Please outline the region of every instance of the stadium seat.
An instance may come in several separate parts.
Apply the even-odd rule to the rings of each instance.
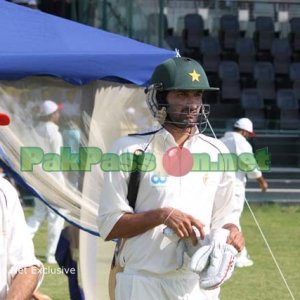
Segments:
[[[263,98],[259,90],[258,90],[254,88],[249,88],[251,89],[246,89],[242,90],[241,100],[242,108],[245,109],[250,108],[259,109],[263,109],[264,107],[264,103]]]
[[[297,99],[300,100],[300,63],[291,63],[289,70],[289,76],[290,80],[292,83],[292,87],[296,96]]]
[[[289,73],[289,66],[291,62],[291,55],[292,53],[290,45],[288,39],[274,39],[272,43],[271,53],[272,53],[274,69],[275,70],[275,74],[282,75],[288,75]]]
[[[240,102],[241,89],[240,88],[240,77],[238,64],[234,61],[222,61],[220,64],[218,72],[219,77],[221,81],[221,101],[223,102],[227,102],[231,101]]]
[[[246,89],[242,90],[241,99],[241,104],[244,111],[244,115],[252,120],[255,125],[256,128],[265,128],[266,123],[264,109],[264,101],[262,96],[259,90],[251,88],[252,89]]]
[[[209,72],[218,73],[218,70],[221,58],[221,47],[218,38],[209,36],[207,37],[203,37],[201,41],[201,46],[200,44],[202,55],[202,65],[206,72]]]
[[[223,50],[234,50],[236,41],[240,36],[240,29],[239,25],[238,16],[236,15],[223,15],[220,20],[220,24],[219,35],[220,40]]]
[[[255,56],[256,52],[253,40],[250,38],[240,38],[236,41],[235,50],[235,51],[238,57],[238,61],[239,69],[241,77],[242,85],[244,87],[250,88],[253,84],[253,71],[256,60]]]
[[[184,16],[184,21],[183,38],[185,42],[185,46],[188,48],[196,49],[199,51],[200,46],[200,42],[205,32],[204,26],[204,22],[201,15],[197,14],[188,14]]]
[[[271,60],[271,56],[270,51],[271,51],[272,43],[275,37],[274,23],[272,18],[270,17],[266,17],[260,16],[255,19],[255,24],[254,39],[257,51],[257,56],[259,60]]]
[[[148,15],[147,22],[147,29],[148,27],[147,35],[147,39],[148,43],[153,44],[158,44],[159,36],[159,30],[160,14],[158,13],[152,13]],[[163,38],[166,38],[167,36],[172,34],[171,29],[169,29],[168,20],[166,14],[163,14]]]
[[[290,42],[293,52],[299,52],[300,50],[300,17],[295,17],[290,20],[290,35],[289,33]]]
[[[171,35],[169,35],[165,37],[165,40],[170,49],[173,50],[178,49],[179,51],[179,53],[185,53],[186,48],[185,47],[184,42],[181,36]]]
[[[256,82],[256,87],[261,93],[264,99],[266,105],[266,102],[270,102],[272,103],[275,98],[275,74],[273,65],[269,62],[257,62],[254,67],[254,78]]]
[[[280,110],[280,128],[283,129],[298,129],[300,124],[299,113],[299,106],[294,91],[291,89],[281,89],[277,91],[276,100],[277,105]]]

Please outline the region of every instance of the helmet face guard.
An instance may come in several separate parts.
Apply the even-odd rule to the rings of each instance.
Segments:
[[[147,89],[147,103],[152,114],[156,118],[163,108],[166,112],[165,120],[158,120],[162,125],[165,123],[173,124],[177,127],[182,128],[192,127],[196,125],[198,126],[200,131],[204,131],[207,125],[207,117],[209,113],[209,105],[199,105],[197,112],[189,106],[186,106],[182,114],[195,116],[195,121],[178,121],[176,116],[174,118],[174,112],[172,112],[173,118],[171,116],[171,106],[167,103],[166,98],[168,92],[176,90],[197,91],[219,90],[216,88],[211,88],[208,82],[207,77],[203,69],[199,63],[193,59],[181,57],[175,57],[177,58],[168,59],[156,68],[152,76],[150,85]]]
[[[147,96],[147,103],[150,110],[152,114],[158,121],[161,125],[168,124],[172,124],[179,128],[187,128],[197,126],[202,133],[207,127],[207,119],[209,115],[210,111],[210,104],[202,104],[197,106],[197,111],[195,111],[195,107],[191,105],[185,105],[182,112],[174,112],[172,109],[172,105],[168,104],[165,98],[167,93],[161,93],[158,86],[152,85],[148,87]],[[193,115],[195,118],[195,120],[187,121],[189,120],[184,121],[180,120],[182,115],[183,117],[188,115]]]

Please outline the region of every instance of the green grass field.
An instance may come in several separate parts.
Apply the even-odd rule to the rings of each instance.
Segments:
[[[245,207],[242,218],[242,226],[246,240],[246,243],[248,251],[254,261],[253,267],[237,269],[236,270],[231,280],[222,287],[221,300],[284,300],[293,299],[289,293],[277,269],[254,221],[247,207]],[[280,267],[290,287],[295,299],[300,299],[300,272],[300,206],[291,206],[265,205],[261,206],[255,205],[251,205],[253,211]]]
[[[254,265],[248,268],[236,269],[234,274],[230,281],[223,285],[221,293],[221,300],[284,300],[293,299],[280,276],[279,272],[272,259],[270,254],[252,217],[246,205],[242,217],[242,225],[247,244],[248,251],[254,261]],[[255,204],[251,206],[278,263],[293,294],[295,299],[300,299],[300,206],[259,205]],[[46,274],[44,281],[40,290],[50,296],[55,300],[64,300],[69,299],[67,281],[65,275]],[[38,258],[45,262],[46,237],[46,225],[43,226],[34,239],[35,247]],[[45,264],[45,265],[49,273],[59,266]],[[30,214],[31,209],[26,209],[26,215]],[[102,288],[106,288],[105,282]]]
[[[44,293],[51,297],[52,300],[65,300],[69,299],[67,277],[63,274],[57,270],[59,268],[57,264],[47,264],[45,256],[46,252],[47,240],[47,224],[43,224],[35,236],[33,241],[34,241],[35,250],[37,258],[41,260],[44,264],[45,269],[45,273],[44,279],[42,285],[39,290]],[[32,212],[32,208],[26,207],[24,211],[27,218]]]

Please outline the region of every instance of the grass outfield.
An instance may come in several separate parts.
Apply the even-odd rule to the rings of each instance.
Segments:
[[[234,274],[230,281],[223,285],[221,293],[221,300],[286,300],[293,299],[289,293],[274,263],[257,227],[253,220],[248,208],[245,206],[242,218],[242,225],[247,244],[248,251],[254,261],[254,265],[248,268],[236,269]],[[258,205],[253,203],[251,206],[277,261],[294,296],[294,299],[300,299],[300,206]],[[52,297],[53,300],[64,300],[69,299],[67,280],[65,275],[61,274],[51,274],[56,272],[57,265],[51,265],[45,264],[46,270],[49,274],[46,274],[44,281],[40,290],[44,293]],[[46,235],[46,225],[43,225],[34,239],[35,246],[37,257],[45,263]],[[30,209],[26,208],[26,215],[30,214]],[[103,288],[106,288],[106,283],[103,283]]]
[[[245,206],[242,218],[242,226],[246,241],[247,248],[250,255],[254,262],[253,267],[237,269],[237,268],[231,280],[222,287],[221,300],[253,300],[284,300],[293,299],[280,276],[279,272],[272,259],[270,254],[252,217],[248,208]],[[294,299],[300,299],[300,272],[300,206],[258,205],[251,205],[251,207],[275,257],[294,296]]]
[[[60,270],[57,264],[47,264],[45,256],[46,255],[47,237],[47,224],[43,224],[38,231],[35,236],[33,241],[34,243],[36,256],[43,262],[45,269],[45,273],[44,279],[40,288],[39,291],[50,296],[52,300],[65,300],[69,299],[68,285],[67,278],[64,274],[61,274]],[[24,210],[26,218],[31,215],[33,209],[27,206]]]

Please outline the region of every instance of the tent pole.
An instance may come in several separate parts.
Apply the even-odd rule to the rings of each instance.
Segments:
[[[107,30],[107,0],[103,0],[102,5],[102,28],[105,30]]]
[[[164,0],[159,0],[159,47],[161,47],[163,46],[164,30]]]
[[[131,39],[132,37],[132,27],[133,11],[133,0],[129,0],[128,3],[128,17],[127,21],[128,27],[128,35]]]

